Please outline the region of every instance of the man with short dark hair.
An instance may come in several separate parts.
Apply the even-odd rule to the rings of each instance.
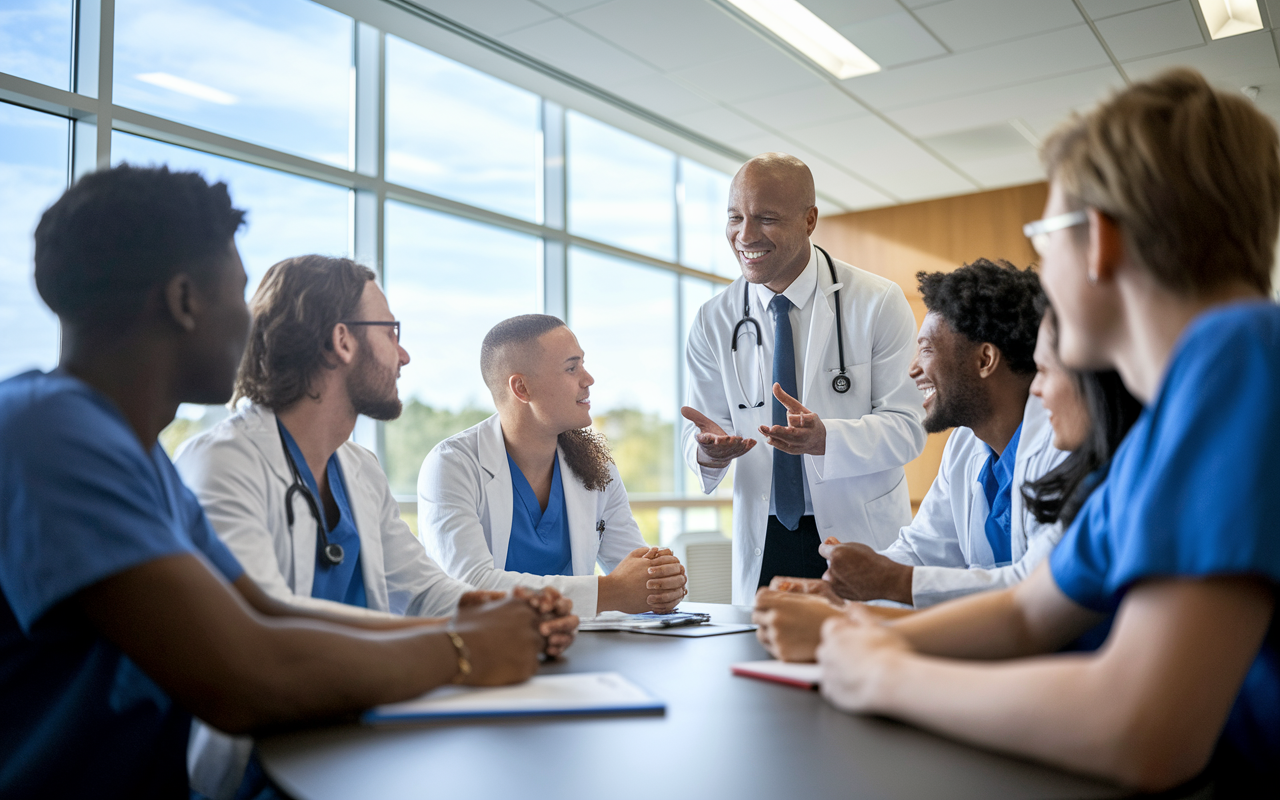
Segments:
[[[631,513],[627,494],[604,439],[590,430],[590,387],[594,384],[575,336],[561,320],[551,315],[531,314],[503,320],[486,335],[481,348],[481,372],[499,411],[488,419],[436,445],[424,460],[418,480],[419,518],[424,542],[430,552],[452,576],[484,589],[504,589],[517,584],[554,587],[570,598],[583,616],[614,610],[634,613],[671,611],[686,594],[684,568],[669,550],[647,547]],[[607,574],[595,575],[597,563]]]
[[[63,323],[60,367],[48,373],[30,371],[0,383],[0,695],[0,797],[187,797],[186,749],[192,713],[229,732],[248,733],[290,723],[328,719],[416,696],[445,683],[500,684],[524,680],[536,670],[555,598],[528,595],[460,610],[453,627],[394,618],[343,621],[322,611],[290,609],[261,591],[217,537],[156,439],[182,402],[217,403],[228,399],[250,319],[243,298],[246,277],[232,237],[244,220],[221,183],[210,187],[199,175],[123,166],[83,177],[44,214],[36,232],[36,287]]]
[[[861,544],[829,541],[820,548],[830,564],[827,576],[832,590],[842,598],[861,601],[887,599],[921,608],[962,595],[1013,585],[1025,578],[1048,553],[1061,535],[1060,525],[1039,523],[1027,512],[1019,486],[1046,473],[1067,455],[1052,446],[1052,430],[1041,401],[1028,392],[1036,371],[1033,358],[1039,327],[1038,302],[1043,296],[1037,275],[1004,262],[979,259],[952,272],[919,273],[919,287],[928,312],[921,327],[910,375],[925,395],[925,429],[932,434],[955,428],[947,442],[938,474],[911,523],[901,529],[898,540],[879,553]],[[821,585],[792,581],[797,588],[826,589]]]

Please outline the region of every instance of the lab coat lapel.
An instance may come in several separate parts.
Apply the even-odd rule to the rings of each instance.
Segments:
[[[513,498],[510,471],[499,416],[495,414],[482,423],[478,431],[478,443],[480,466],[485,470],[487,483],[483,488],[483,495],[486,499],[494,564],[497,569],[505,569],[511,528]]]
[[[355,445],[344,444],[336,451],[343,476],[349,504],[360,543],[361,570],[364,577],[367,607],[372,610],[389,611],[389,600],[384,572],[377,567],[384,562],[381,534],[379,498],[368,496],[366,488],[370,484],[363,479],[361,465],[353,449]]]
[[[820,391],[821,383],[819,379],[824,373],[824,352],[830,343],[830,332],[834,322],[833,296],[839,285],[833,283],[825,258],[815,250],[815,254],[818,259],[817,281],[804,364],[804,377],[801,401],[809,410],[814,410],[813,400],[816,391]]]
[[[572,569],[574,575],[589,575],[593,573],[599,542],[597,535],[597,501],[600,493],[586,488],[578,477],[567,465],[563,453],[557,449],[571,545]]]
[[[263,406],[253,404],[242,410],[245,436],[260,453],[279,482],[278,489],[282,504],[293,481],[293,475],[287,463],[274,412]],[[313,586],[316,552],[316,521],[309,506],[300,492],[295,492],[291,502],[294,521],[291,534],[293,569],[292,591],[297,595],[310,596]]]

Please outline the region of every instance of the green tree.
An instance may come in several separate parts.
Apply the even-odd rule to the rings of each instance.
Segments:
[[[385,430],[385,469],[394,494],[415,494],[418,475],[422,464],[428,454],[439,442],[480,422],[490,416],[493,412],[482,408],[468,407],[455,411],[434,408],[413,398],[406,403],[400,418],[387,424]]]

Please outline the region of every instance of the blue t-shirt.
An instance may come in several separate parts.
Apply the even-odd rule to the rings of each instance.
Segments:
[[[526,477],[508,454],[513,489],[512,520],[505,570],[540,575],[572,575],[572,554],[568,522],[558,457],[555,459],[547,509],[543,510]]]
[[[197,553],[230,582],[243,574],[239,563],[215,535],[194,495],[184,486],[159,443],[147,454],[119,410],[103,395],[60,369],[47,374],[32,370],[0,383],[0,662],[0,797],[117,797],[186,796],[186,753],[190,716],[123,653],[93,629],[67,600],[102,579],[164,556]]]
[[[344,480],[336,452],[327,461],[326,471],[329,487],[339,511],[337,521],[322,520],[329,543],[341,546],[344,552],[343,561],[335,566],[323,559],[318,545],[311,596],[361,607],[367,607],[366,589],[360,561],[360,541],[347,496]],[[317,503],[317,510],[324,515],[317,483],[300,449],[286,427],[277,418],[277,423],[293,461],[304,483]]]
[[[1251,575],[1280,585],[1280,383],[1280,309],[1271,303],[1241,303],[1203,314],[1188,327],[1176,348],[1159,391],[1116,452],[1107,481],[1093,494],[1049,558],[1056,584],[1076,603],[1099,612],[1114,613],[1131,585],[1146,578]],[[1280,628],[1273,617],[1267,636],[1239,692],[1219,743],[1219,757],[1277,781],[1280,774]]]
[[[1005,566],[1012,563],[1012,534],[1011,530],[1012,508],[1012,487],[1021,430],[1020,424],[1001,454],[997,456],[993,449],[979,476],[990,511],[984,524],[984,531],[992,550],[995,566]]]

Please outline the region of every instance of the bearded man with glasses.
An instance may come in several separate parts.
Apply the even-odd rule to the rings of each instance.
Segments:
[[[284,260],[270,268],[251,301],[253,324],[236,379],[233,401],[248,400],[236,414],[183,446],[174,464],[198,498],[214,528],[251,577],[268,594],[291,605],[356,616],[452,617],[458,609],[505,597],[505,592],[473,591],[471,585],[452,578],[432,560],[406,524],[375,456],[350,440],[358,415],[389,421],[399,417],[402,406],[396,386],[400,370],[411,359],[399,342],[400,328],[371,270],[348,259],[310,255]],[[210,797],[225,797],[244,781],[253,786],[257,761],[250,761],[250,743],[201,726],[191,737],[192,788]],[[550,588],[523,594],[543,618],[550,656],[570,645],[577,624],[570,601]]]

